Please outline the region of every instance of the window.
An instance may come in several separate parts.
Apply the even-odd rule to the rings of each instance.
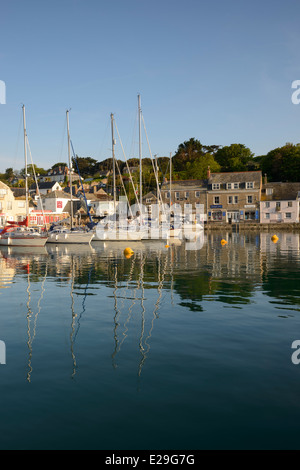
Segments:
[[[233,183],[233,188],[235,189],[239,189],[239,183]]]
[[[0,198],[2,195],[2,197],[7,194],[7,190],[5,189],[0,189]]]
[[[272,195],[273,193],[273,188],[266,188],[266,195]]]
[[[293,202],[292,201],[288,201],[288,207],[292,207],[293,206]]]
[[[227,189],[232,189],[232,183],[227,183]]]
[[[234,204],[238,204],[238,196],[233,196],[233,202]]]
[[[7,204],[7,210],[10,210],[8,211],[12,210],[12,201],[8,201]]]
[[[195,197],[198,198],[200,197],[200,191],[195,191]]]
[[[247,196],[247,202],[248,204],[252,204],[253,202],[253,196],[251,195],[249,196]]]
[[[18,208],[25,208],[25,201],[18,201]]]
[[[265,217],[266,219],[270,219],[270,213],[265,213]]]
[[[189,193],[187,190],[185,193],[185,199],[188,199],[189,197]]]
[[[170,198],[170,194],[169,190],[166,194],[166,198],[169,199]]]
[[[246,189],[253,189],[254,187],[254,182],[246,182]]]
[[[265,208],[270,208],[270,202],[265,202]]]
[[[232,204],[233,202],[233,196],[228,196],[228,204]]]
[[[2,210],[2,202],[0,202],[0,210]]]
[[[280,202],[276,202],[276,210],[280,210],[281,205]]]
[[[289,219],[293,218],[292,217],[292,213],[291,212],[287,212],[286,214],[285,212],[285,217]]]
[[[175,192],[176,201],[177,200],[179,200],[180,194],[179,192]]]
[[[220,197],[219,196],[215,196],[214,199],[214,204],[216,205],[220,203]]]
[[[220,184],[218,183],[213,183],[212,185],[212,189],[215,190],[219,190],[220,188]]]

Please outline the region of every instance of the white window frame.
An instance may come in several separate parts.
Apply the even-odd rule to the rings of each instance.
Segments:
[[[218,196],[214,196],[214,205],[219,205],[220,203],[220,197]],[[219,201],[216,201],[217,200]]]
[[[220,183],[213,183],[212,185],[212,189],[215,190],[219,190],[220,188]]]
[[[256,183],[252,182],[246,182],[246,189],[254,189],[254,184]]]
[[[253,204],[253,199],[254,201],[253,196],[254,195],[247,195],[247,203],[249,204]]]

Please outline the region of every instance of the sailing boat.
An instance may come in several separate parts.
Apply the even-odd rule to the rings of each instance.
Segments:
[[[113,192],[114,212],[111,217],[107,217],[98,223],[94,233],[95,235],[92,241],[103,241],[110,240],[123,241],[127,240],[134,241],[139,241],[147,236],[147,231],[143,230],[143,226],[139,223],[138,219],[128,220],[127,217],[127,208],[126,211],[126,217],[121,217],[120,210],[117,218],[116,181],[116,166],[115,151],[114,124],[114,115],[111,114],[112,149],[113,177]],[[118,208],[120,208],[119,204]]]
[[[24,140],[25,171],[26,204],[26,217],[24,221],[20,222],[15,222],[9,221],[8,223],[0,233],[0,246],[12,246],[35,247],[42,247],[46,244],[48,237],[47,235],[38,232],[32,228],[29,227],[29,208],[28,185],[27,162],[27,135],[26,128],[25,109],[25,105],[22,106],[23,112]]]
[[[60,227],[58,226],[53,229],[49,233],[48,243],[62,244],[73,244],[90,243],[93,237],[94,237],[94,233],[85,231],[79,228],[75,228],[73,225],[73,201],[72,178],[72,167],[71,160],[70,143],[69,120],[69,110],[66,111],[67,121],[68,150],[69,160],[69,171],[70,193],[70,198],[71,212],[70,216],[71,228]]]

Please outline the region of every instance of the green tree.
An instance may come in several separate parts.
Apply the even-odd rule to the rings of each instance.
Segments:
[[[92,175],[95,173],[96,169],[97,160],[94,159],[90,157],[80,157],[76,156],[76,163],[73,157],[72,160],[73,166],[75,171],[78,171],[77,168],[79,169],[79,172],[82,177],[86,177],[87,176]]]
[[[249,148],[242,144],[232,144],[229,146],[225,146],[218,149],[215,155],[215,159],[221,167],[222,171],[226,172],[241,171],[248,171],[249,165],[253,160],[254,155]]]
[[[175,178],[182,179],[206,179],[208,165],[213,173],[220,171],[220,166],[213,155],[207,151],[208,148],[213,149],[214,146],[206,147],[202,145],[200,141],[192,137],[191,139],[180,144],[172,160]]]
[[[295,182],[300,181],[300,144],[294,145],[288,142],[285,146],[271,150],[267,155],[261,157],[260,163],[263,174],[267,174],[269,181],[288,181]]]

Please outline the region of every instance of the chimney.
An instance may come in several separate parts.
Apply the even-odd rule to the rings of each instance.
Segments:
[[[209,179],[211,175],[210,168],[210,166],[208,166],[207,173],[207,179]]]
[[[264,184],[267,184],[267,175],[265,172],[264,179]]]

